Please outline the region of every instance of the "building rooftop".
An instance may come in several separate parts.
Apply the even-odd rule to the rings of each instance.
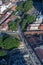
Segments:
[[[17,6],[15,5],[11,8],[11,10],[15,11]]]
[[[43,34],[38,35],[36,34],[34,35],[26,35],[26,37],[29,42],[28,44],[30,44],[30,45],[36,56],[43,64]],[[34,49],[35,50],[33,50],[33,49]],[[33,55],[34,55],[34,54],[33,53]]]
[[[31,24],[30,23],[27,27],[27,30],[40,30],[38,29],[42,30],[41,29],[39,26],[42,24],[43,20],[43,15],[39,15],[38,17],[37,15],[36,21]]]
[[[8,25],[6,24],[2,24],[0,27],[0,31],[7,31],[8,29]]]
[[[10,0],[13,2],[17,2],[21,0],[19,0]]]
[[[16,19],[17,17],[13,15],[9,17],[4,23],[9,23],[11,21]]]
[[[12,2],[7,2],[9,3],[3,4],[0,6],[0,14],[3,14],[3,10],[4,11],[8,8],[10,7],[11,3]]]
[[[38,56],[43,63],[43,44],[42,46],[36,47],[35,50]]]

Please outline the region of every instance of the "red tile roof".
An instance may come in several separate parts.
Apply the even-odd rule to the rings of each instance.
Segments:
[[[16,16],[13,15],[9,17],[4,23],[8,23],[12,20],[16,19]]]
[[[34,47],[34,43],[37,47],[38,45],[43,43],[38,37],[30,37],[29,39],[30,45],[31,43]]]
[[[9,17],[11,20],[17,19],[15,18],[17,17],[13,15]]]
[[[18,2],[20,0],[12,0],[12,2]]]
[[[26,35],[31,34],[33,35],[34,34],[43,34],[43,31],[27,31],[23,33]]]
[[[18,6],[15,5],[10,9],[14,11],[15,9],[16,11],[16,7]]]
[[[5,27],[9,25],[5,24],[2,24],[2,28],[7,28]]]
[[[9,23],[11,21],[10,18],[6,20],[5,23]]]
[[[42,23],[39,27],[40,30],[43,30],[43,25]]]
[[[39,56],[40,60],[43,60],[43,49],[35,48],[37,49],[35,49],[38,56]]]

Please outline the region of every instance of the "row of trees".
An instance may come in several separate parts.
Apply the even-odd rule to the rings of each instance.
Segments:
[[[35,21],[35,16],[27,14],[27,13],[33,6],[33,0],[28,0],[25,2],[20,2],[18,6],[17,7],[17,11],[20,12],[18,13],[23,12],[22,16],[21,17],[22,29],[25,30],[26,29],[26,25],[29,24],[33,23],[34,19]]]
[[[31,7],[32,9],[33,3],[33,1],[31,0],[29,2],[29,0],[25,2],[20,2],[17,8],[17,11],[21,12],[22,11],[28,11]]]
[[[26,28],[28,24],[32,24],[35,20],[36,17],[32,15],[28,15],[26,19],[23,19],[22,25],[22,29],[25,30],[26,30]]]

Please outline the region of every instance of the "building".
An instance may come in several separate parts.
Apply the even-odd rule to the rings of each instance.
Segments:
[[[39,30],[39,28],[43,21],[43,15],[39,15],[39,17],[38,15],[36,19],[34,23],[33,21],[33,23],[28,25],[27,30],[35,30],[33,31],[38,30]]]
[[[2,0],[3,3],[9,2],[11,0]]]
[[[7,7],[8,9],[11,5],[11,3],[7,3],[9,4],[4,5],[6,4],[2,4],[0,7],[0,14],[3,14],[3,11],[7,10]]]
[[[2,0],[0,0],[0,5],[2,5]]]
[[[9,0],[12,2],[18,2],[20,0]]]
[[[7,31],[8,29],[8,25],[6,24],[2,24],[0,27],[0,31]]]

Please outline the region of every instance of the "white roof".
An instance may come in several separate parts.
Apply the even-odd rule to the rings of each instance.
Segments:
[[[31,27],[36,27],[40,25],[41,24],[30,24]]]
[[[25,54],[27,55],[24,55],[24,57],[29,57],[29,54]]]
[[[43,19],[43,15],[39,15],[38,17],[37,15],[36,21],[32,24],[30,24],[30,30],[38,30],[39,25],[41,24]]]
[[[30,27],[30,30],[38,30],[38,27]]]
[[[10,5],[11,7],[11,3],[10,3],[7,5],[4,4],[0,6],[0,13],[2,14],[4,10],[6,10]]]
[[[5,9],[6,11],[6,6],[5,5],[1,5],[3,6],[0,6],[0,13],[2,13]]]

